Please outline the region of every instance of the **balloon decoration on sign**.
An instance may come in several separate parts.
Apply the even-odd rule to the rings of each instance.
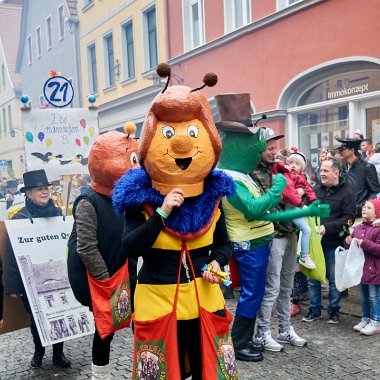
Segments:
[[[52,143],[52,139],[50,138],[49,137],[46,141],[46,146],[49,148],[50,147]]]
[[[81,145],[81,140],[78,138],[76,138],[75,141],[76,145],[80,147]]]
[[[38,134],[38,138],[41,143],[43,141],[45,136],[43,132],[39,132]]]
[[[81,119],[80,122],[80,124],[84,130],[86,127],[86,120],[85,119]]]
[[[33,142],[33,135],[32,133],[28,131],[25,136],[27,141],[31,143]]]
[[[91,137],[94,135],[94,127],[92,127],[89,129],[89,133]]]
[[[84,136],[83,140],[86,145],[90,144],[89,143],[89,137],[88,136]]]

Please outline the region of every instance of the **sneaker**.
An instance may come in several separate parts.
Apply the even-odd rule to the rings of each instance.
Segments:
[[[310,255],[304,255],[306,256],[301,256],[299,260],[299,264],[305,267],[306,268],[311,269],[315,269],[316,267],[315,263],[311,260]]]
[[[289,329],[289,330],[282,333],[280,332],[277,337],[277,340],[279,343],[290,344],[297,347],[302,347],[306,345],[307,341],[296,334],[293,327],[291,325]]]
[[[337,312],[333,312],[329,315],[329,319],[328,317],[327,323],[331,324],[335,324],[339,323],[339,314]]]
[[[312,322],[316,319],[320,319],[321,318],[320,314],[315,314],[311,311],[309,311],[302,319],[302,321],[307,322]]]
[[[374,335],[380,333],[380,322],[372,320],[370,320],[370,322],[363,328],[360,331],[361,334],[369,336]]]
[[[297,315],[301,313],[301,304],[292,304],[290,310],[290,314],[292,317]]]
[[[370,322],[370,318],[365,318],[363,317],[360,322],[353,327],[353,330],[357,332],[358,332],[362,331],[360,330],[366,327]]]
[[[265,350],[275,352],[279,352],[283,350],[283,346],[278,343],[277,341],[272,338],[271,333],[268,329],[262,336],[256,335],[255,337],[255,341],[259,344],[265,348]]]

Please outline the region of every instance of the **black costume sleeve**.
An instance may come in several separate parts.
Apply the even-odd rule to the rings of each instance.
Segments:
[[[164,225],[164,219],[156,212],[146,221],[141,211],[137,211],[132,213],[126,213],[125,218],[124,229],[122,237],[122,243],[127,253],[128,257],[133,257],[137,258],[150,250],[152,247]]]
[[[228,264],[228,262],[232,254],[233,246],[230,240],[227,232],[225,220],[223,211],[221,209],[221,215],[216,225],[216,228],[214,232],[213,241],[214,241],[211,248],[211,253],[209,262],[216,260],[219,264],[222,267]]]

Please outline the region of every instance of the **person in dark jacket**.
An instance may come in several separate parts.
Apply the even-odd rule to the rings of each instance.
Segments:
[[[29,219],[45,217],[53,217],[62,215],[61,210],[55,206],[50,196],[49,183],[44,170],[34,170],[23,174],[24,184],[20,191],[25,194],[26,199],[25,206],[13,216],[12,220],[19,219]],[[45,349],[42,345],[34,318],[25,291],[12,248],[8,240],[7,253],[7,278],[6,291],[13,297],[20,296],[26,311],[31,317],[31,331],[35,347],[35,351],[31,363],[31,367],[42,367],[42,360],[45,353]],[[53,344],[53,364],[58,367],[65,368],[70,366],[71,362],[65,356],[63,352],[63,342]]]
[[[356,216],[360,218],[362,207],[367,200],[376,198],[376,194],[380,192],[380,186],[375,166],[367,162],[362,159],[358,150],[362,141],[363,140],[347,139],[339,139],[335,139],[342,144],[335,149],[337,149],[343,163],[347,165],[347,171],[344,177],[347,183],[350,187],[355,197],[356,209]]]
[[[320,234],[322,238],[321,242],[324,253],[326,265],[326,276],[329,282],[329,305],[327,310],[329,315],[328,323],[339,323],[340,300],[341,296],[335,285],[335,250],[338,246],[342,246],[345,238],[349,233],[348,228],[354,223],[356,212],[355,199],[350,188],[339,174],[340,170],[339,162],[335,159],[330,159],[322,162],[321,167],[321,185],[314,186],[314,192],[322,204],[325,203],[330,205],[330,216],[327,218],[321,218]],[[321,287],[321,282],[309,278],[308,282],[310,301],[310,305],[309,312],[303,317],[302,321],[307,322],[311,322],[320,317],[322,308]]]
[[[374,220],[380,218],[380,199],[370,200],[363,206],[362,213],[363,220],[361,224],[357,225],[353,231],[352,236],[348,236],[345,241],[347,245],[356,244],[362,248],[364,252],[365,259],[360,288],[362,315],[362,319],[358,324],[353,327],[354,330],[368,336],[380,333],[380,228],[373,225]],[[354,237],[358,240],[351,241]]]
[[[85,266],[88,273],[97,280],[107,280],[111,277],[125,264],[127,257],[121,242],[124,226],[124,217],[115,213],[112,204],[111,196],[115,181],[121,177],[127,170],[138,166],[137,154],[138,142],[129,134],[137,131],[134,123],[127,123],[125,127],[125,133],[114,131],[103,134],[97,137],[90,151],[88,159],[88,166],[92,181],[91,188],[85,189],[74,203],[73,212],[75,219],[75,228],[77,236],[77,251]],[[113,332],[102,340],[96,325],[92,348],[92,371],[93,379],[110,379],[110,349],[114,334]],[[129,270],[131,285],[131,300],[133,300],[133,294],[136,282],[137,273],[137,262],[129,257]]]
[[[14,200],[14,196],[17,195],[21,194],[18,190],[18,181],[15,179],[11,179],[7,181],[6,190],[7,188],[7,190],[4,196],[7,203],[6,208],[9,209],[12,205]]]
[[[2,281],[3,270],[1,256],[0,258],[0,330],[2,329],[3,325],[3,308],[4,294],[3,279]]]

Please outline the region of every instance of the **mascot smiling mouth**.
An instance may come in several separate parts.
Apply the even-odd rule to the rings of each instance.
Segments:
[[[190,158],[176,159],[175,158],[175,162],[178,167],[182,170],[186,170],[190,165],[192,161],[192,157],[188,157]]]

